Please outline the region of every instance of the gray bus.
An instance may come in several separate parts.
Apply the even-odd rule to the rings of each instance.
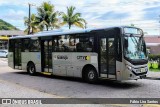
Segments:
[[[69,30],[70,31],[53,31],[43,32],[32,35],[21,36],[15,37],[11,37],[9,40],[9,45],[8,64],[11,68],[23,70],[27,70],[30,75],[34,75],[38,72],[49,73],[54,75],[63,76],[78,77],[82,78],[88,82],[92,83],[96,81],[100,78],[115,80],[121,81],[124,80],[131,80],[135,79],[136,80],[142,77],[145,77],[148,71],[147,62],[148,64],[146,48],[143,31],[139,28],[126,26],[121,26],[119,27],[112,27],[97,29],[89,29],[73,31]]]

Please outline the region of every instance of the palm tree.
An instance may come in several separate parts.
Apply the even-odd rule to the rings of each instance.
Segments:
[[[37,8],[38,13],[37,17],[37,21],[38,19],[40,29],[43,30],[46,28],[47,32],[50,28],[51,29],[60,27],[58,25],[58,17],[57,19],[58,12],[54,12],[54,5],[53,5],[49,2],[43,2],[41,6]]]
[[[62,14],[61,12],[63,21],[61,24],[62,25],[68,24],[69,28],[70,29],[72,25],[74,25],[81,28],[85,28],[86,26],[85,27],[86,23],[86,22],[82,17],[81,19],[81,14],[79,13],[74,13],[74,10],[77,9],[73,6],[69,6],[71,7],[67,7],[67,13],[66,15],[63,11]]]
[[[30,30],[31,32],[30,33],[32,34],[37,32],[41,30],[38,28],[38,23],[36,19],[36,15],[34,14],[32,14],[30,20],[30,25],[29,22],[29,18],[28,17],[24,17],[24,23],[26,27],[27,25],[27,29],[23,32],[27,33],[29,29],[28,30],[28,26],[30,26]]]

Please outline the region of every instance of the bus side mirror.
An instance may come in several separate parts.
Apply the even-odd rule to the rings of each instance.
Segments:
[[[124,39],[124,47],[127,48],[128,48],[128,40]]]

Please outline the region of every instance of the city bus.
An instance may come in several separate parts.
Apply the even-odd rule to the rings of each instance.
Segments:
[[[12,37],[9,40],[9,44],[8,65],[12,68],[22,70],[26,70],[30,75],[34,75],[39,72],[44,73],[49,73],[53,75],[73,77],[77,77],[82,78],[89,83],[93,83],[97,81],[97,79],[108,79],[120,81],[127,80],[136,80],[145,77],[148,71],[147,63],[148,63],[147,57],[146,46],[144,39],[143,31],[139,28],[127,26],[119,26],[115,27],[110,27],[95,29],[74,30],[62,31],[53,31],[43,32],[31,35]]]

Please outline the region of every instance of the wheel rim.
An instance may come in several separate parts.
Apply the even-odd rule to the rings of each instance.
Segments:
[[[34,73],[34,68],[35,67],[31,66],[29,68],[30,73]]]
[[[89,71],[88,76],[88,77],[90,80],[94,79],[95,76],[93,71]]]

